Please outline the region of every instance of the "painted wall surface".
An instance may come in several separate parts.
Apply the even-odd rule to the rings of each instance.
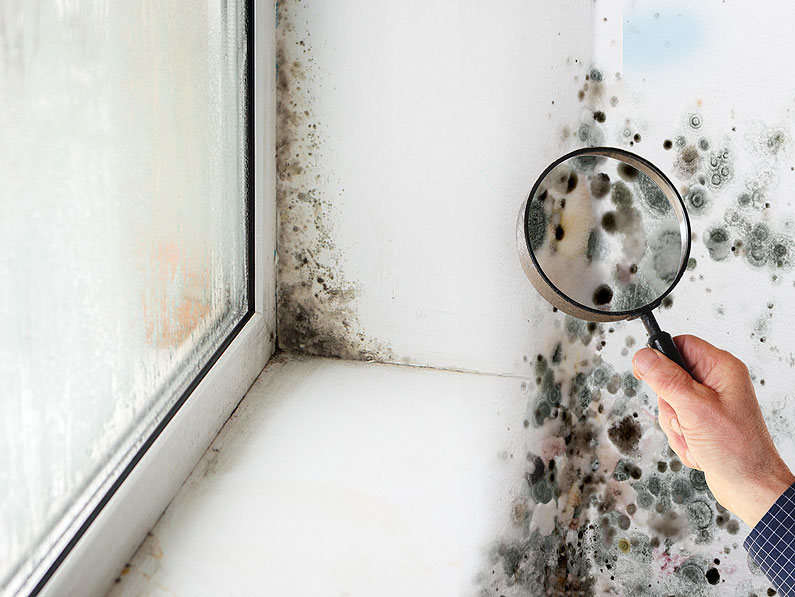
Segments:
[[[483,546],[483,569],[472,572],[471,594],[765,595],[770,585],[740,547],[748,528],[716,504],[699,473],[688,470],[672,455],[656,422],[656,397],[631,377],[630,355],[646,340],[641,324],[588,325],[554,312],[535,293],[519,267],[514,244],[515,214],[538,173],[552,159],[574,147],[607,144],[631,149],[651,159],[674,179],[691,211],[693,246],[689,271],[657,317],[671,333],[695,333],[738,355],[749,364],[768,425],[787,462],[795,466],[793,391],[795,274],[792,269],[795,174],[795,85],[790,77],[795,57],[788,34],[795,22],[795,8],[784,2],[767,2],[763,11],[721,1],[646,3],[570,2],[438,3],[292,2],[280,5],[279,207],[280,211],[279,343],[285,348],[320,354],[486,372],[526,378],[527,412],[520,424],[527,449],[525,475],[505,490],[504,523],[495,525],[493,543]]]

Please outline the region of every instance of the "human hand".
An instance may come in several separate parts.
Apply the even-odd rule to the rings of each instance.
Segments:
[[[708,485],[718,502],[753,527],[795,479],[777,451],[764,421],[746,365],[734,356],[693,335],[676,336],[674,340],[693,377],[653,348],[642,348],[633,357],[633,372],[635,377],[647,383],[658,396],[659,422],[672,448],[685,465],[703,471]]]

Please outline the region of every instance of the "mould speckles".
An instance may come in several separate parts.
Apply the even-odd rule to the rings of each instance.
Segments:
[[[636,452],[638,447],[638,443],[642,434],[641,424],[630,415],[625,417],[611,426],[608,431],[608,437],[623,454],[632,454]]]
[[[599,146],[604,145],[605,135],[602,128],[592,121],[593,122],[581,122],[577,130],[577,138],[584,146]]]
[[[677,574],[689,584],[693,586],[697,586],[706,584],[705,567],[695,559],[691,559],[678,566]]]
[[[753,212],[748,212],[755,200],[752,193],[741,193],[738,199],[739,209],[729,208],[723,216],[728,227],[714,227],[705,234],[704,241],[709,250],[710,257],[717,261],[724,260],[730,253],[736,256],[743,256],[748,264],[760,268],[766,266],[775,270],[790,270],[793,262],[793,241],[789,235],[773,231],[768,223],[754,220]],[[740,237],[732,241],[729,230],[733,231]]]
[[[699,214],[704,213],[707,209],[710,201],[707,189],[701,185],[695,185],[689,189],[685,196],[685,200],[689,214]]]
[[[693,496],[694,492],[692,485],[689,480],[678,476],[671,484],[671,499],[676,504],[683,504],[690,500]]]
[[[356,302],[360,289],[356,283],[346,280],[341,266],[342,252],[335,247],[332,232],[334,225],[333,201],[325,189],[317,186],[317,159],[322,153],[322,127],[315,117],[314,104],[308,85],[316,77],[311,65],[311,49],[299,30],[303,27],[298,4],[280,2],[277,32],[277,107],[276,138],[278,234],[278,326],[277,341],[282,349],[353,359],[393,360],[389,346],[363,336],[357,314]]]
[[[697,113],[693,113],[688,116],[687,123],[690,128],[696,130],[702,128],[703,121],[701,115]]]
[[[769,153],[775,154],[779,152],[786,142],[786,134],[781,128],[770,132],[767,136],[764,146]]]
[[[772,264],[777,268],[787,270],[791,269],[793,261],[793,241],[787,236],[779,235],[772,240],[769,251],[769,257]]]
[[[708,489],[708,486],[703,471],[695,469],[691,469],[689,476],[690,482],[695,489],[699,491],[704,491]]]
[[[693,145],[686,145],[679,151],[674,164],[674,170],[677,176],[683,180],[688,180],[694,176],[698,170],[701,163],[701,157],[697,148]]]
[[[714,189],[718,189],[726,185],[732,179],[732,166],[730,160],[730,152],[726,149],[711,153],[708,159],[709,170],[705,175],[705,179],[710,188]]]
[[[731,247],[731,241],[728,231],[722,227],[713,227],[703,236],[704,242],[712,259],[718,261],[725,259],[729,255]]]
[[[484,595],[579,594],[571,583],[629,595],[717,594],[713,582],[724,588],[737,561],[728,550],[738,551],[740,522],[718,506],[701,472],[684,467],[664,443],[664,436],[656,425],[654,396],[625,369],[637,342],[617,326],[588,324],[559,313],[555,322],[560,337],[549,343],[542,355],[527,356],[531,365],[536,365],[535,386],[529,381],[523,430],[529,443],[540,442],[528,459],[519,497],[506,500],[504,517],[512,538],[499,541],[491,569],[484,571]],[[693,256],[688,260],[689,280],[705,279],[716,268],[713,259],[745,269],[749,247],[763,246],[767,269],[783,267],[791,260],[793,228],[772,216],[770,205],[784,205],[788,199],[778,197],[770,178],[738,179],[745,154],[734,155],[735,147],[719,137],[709,136],[706,125],[693,128],[686,120],[680,133],[662,137],[652,128],[635,127],[630,117],[610,108],[605,84],[601,99],[592,95],[597,83],[589,77],[582,93],[588,101],[569,141],[587,146],[603,134],[628,146],[640,129],[644,140],[666,156],[662,168],[684,179],[677,185],[690,214],[694,216]],[[592,256],[614,241],[621,228],[622,213],[630,211],[670,215],[670,203],[645,176],[627,168],[602,180],[598,163],[584,164],[600,202],[599,219],[587,234],[587,254]],[[670,277],[673,266],[644,262],[644,276]],[[610,280],[605,281],[614,294],[609,303],[617,308],[627,302]],[[668,238],[647,237],[649,246],[658,241],[680,242],[674,233]],[[635,192],[633,205],[627,206],[622,185]],[[556,234],[556,221],[546,224],[547,240]],[[644,293],[642,284],[631,292]],[[611,359],[619,352],[625,361]],[[553,444],[556,456],[548,459]]]
[[[686,512],[687,518],[695,534],[697,542],[708,542],[711,538],[710,529],[713,525],[715,514],[712,506],[705,499],[694,499],[687,505]]]
[[[603,71],[597,66],[592,66],[589,72],[589,77],[591,81],[599,82],[603,81],[604,77]]]

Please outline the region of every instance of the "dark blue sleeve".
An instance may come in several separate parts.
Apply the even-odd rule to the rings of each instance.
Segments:
[[[785,597],[795,597],[795,484],[792,484],[778,499],[753,529],[744,542],[744,547],[763,571],[779,594]]]

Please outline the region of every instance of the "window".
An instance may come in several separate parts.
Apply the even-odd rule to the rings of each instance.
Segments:
[[[268,342],[260,331],[270,318],[254,271],[269,275],[255,260],[256,211],[254,198],[253,7],[240,0],[211,0],[201,3],[102,0],[90,3],[23,1],[0,5],[0,206],[0,364],[2,423],[0,438],[0,587],[9,593],[39,591],[179,409],[230,344],[241,341],[241,331],[256,325],[258,333],[245,335],[257,348],[245,374],[225,372],[237,400],[265,361]],[[197,435],[212,437],[212,424]],[[229,397],[224,417],[236,401]]]

